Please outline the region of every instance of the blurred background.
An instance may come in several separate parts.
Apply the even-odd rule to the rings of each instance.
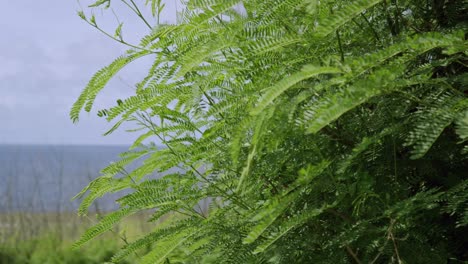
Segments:
[[[140,215],[130,219],[126,227],[118,226],[115,233],[102,238],[106,243],[98,242],[78,251],[72,251],[70,247],[74,240],[102,214],[116,206],[112,196],[99,200],[88,217],[78,217],[76,211],[79,201],[71,201],[72,197],[99,175],[99,171],[111,162],[118,159],[118,154],[126,150],[137,136],[122,129],[106,137],[102,136],[112,125],[96,116],[96,111],[82,115],[79,123],[73,125],[68,116],[71,106],[94,73],[125,52],[127,48],[102,34],[79,18],[76,12],[83,11],[90,16],[92,11],[86,7],[95,1],[56,0],[44,1],[23,0],[5,2],[0,11],[0,159],[0,263],[103,263],[127,237],[148,228]],[[137,43],[149,30],[125,5],[124,1],[112,1],[112,10],[93,10],[98,25],[112,33],[120,22],[124,23],[122,32],[126,42]],[[133,94],[134,84],[144,76],[152,58],[148,58],[134,63],[117,75],[98,97],[96,102],[97,110],[115,103],[117,99]],[[177,12],[182,5],[176,1],[167,1],[160,23],[176,23]],[[144,0],[137,1],[144,15],[154,24],[156,20],[150,20],[150,10],[144,6]]]

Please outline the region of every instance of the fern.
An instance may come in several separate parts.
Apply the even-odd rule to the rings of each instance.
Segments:
[[[135,212],[128,208],[123,208],[119,210],[106,215],[103,219],[101,219],[99,223],[86,231],[78,241],[73,245],[75,248],[81,246],[92,239],[104,233],[112,228],[115,224],[119,222],[125,217]]]
[[[460,113],[459,117],[456,122],[457,122],[457,133],[463,141],[466,141],[468,138],[468,112],[466,109],[465,111]]]
[[[316,35],[319,37],[323,37],[328,35],[333,32],[335,32],[338,28],[342,26],[361,13],[373,6],[383,1],[379,0],[359,0],[354,2],[347,5],[336,13],[323,20],[318,22],[319,26],[316,30]]]
[[[79,117],[79,114],[82,108],[89,112],[97,95],[104,87],[111,78],[120,70],[132,61],[148,54],[147,50],[142,52],[130,53],[128,55],[120,56],[109,65],[96,73],[89,82],[85,89],[82,92],[77,100],[74,104],[71,110],[70,115],[72,121],[77,122]]]
[[[255,109],[252,112],[252,114],[257,114],[261,112],[269,104],[277,97],[282,93],[295,84],[303,80],[322,74],[339,73],[339,69],[335,68],[328,67],[316,67],[312,65],[306,65],[300,72],[292,75],[288,78],[284,79],[274,86],[270,88],[268,88],[264,95],[263,95]]]
[[[144,264],[147,263],[162,263],[167,260],[171,253],[193,234],[196,232],[192,229],[188,229],[190,230],[185,230],[179,233],[172,234],[161,241],[162,245],[152,251],[143,257],[140,263]]]
[[[415,128],[411,131],[406,144],[409,145],[413,145],[412,158],[416,159],[424,156],[438,138],[445,128],[451,124],[454,121],[456,113],[454,107],[457,103],[459,99],[448,93],[434,95],[437,97],[429,101],[429,102],[435,106],[427,108],[423,108],[416,113]]]
[[[267,239],[260,244],[253,252],[255,254],[262,253],[293,229],[298,227],[304,224],[312,218],[317,216],[324,212],[324,210],[329,206],[325,206],[321,208],[315,208],[294,216],[289,219],[284,223],[278,226],[277,229],[273,233],[269,235]]]

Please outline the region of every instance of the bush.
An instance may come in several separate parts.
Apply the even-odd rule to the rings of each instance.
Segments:
[[[154,56],[154,62],[146,77],[135,86],[135,95],[117,101],[114,106],[96,112],[100,116],[115,123],[107,133],[111,133],[123,123],[131,123],[140,136],[120,161],[112,164],[79,195],[86,197],[80,209],[83,215],[94,200],[105,194],[128,190],[119,200],[120,208],[103,218],[100,223],[88,230],[75,245],[80,246],[106,231],[126,217],[140,211],[152,212],[151,220],[157,220],[170,213],[182,216],[134,241],[113,256],[112,261],[117,262],[144,248],[152,249],[140,259],[140,263],[439,263],[468,261],[468,240],[462,235],[468,226],[467,165],[468,145],[467,54],[466,5],[460,1],[433,1],[411,0],[397,1],[363,0],[352,1],[264,0],[227,1],[190,0],[176,25],[157,24],[153,28],[132,0],[132,10],[151,30],[137,46],[123,39],[122,24],[109,36],[130,47],[129,51],[95,74],[72,108],[70,117],[77,122],[81,110],[91,111],[95,98],[113,76],[128,64],[142,56]],[[80,16],[91,25],[101,30],[95,17],[79,12]],[[159,0],[151,0],[153,15],[157,17],[163,7]],[[143,165],[129,172],[122,169],[135,160],[144,160]],[[211,201],[209,210],[201,210],[197,205],[206,200]],[[108,7],[110,1],[95,2],[93,8]],[[160,179],[147,178],[155,172],[165,175]]]

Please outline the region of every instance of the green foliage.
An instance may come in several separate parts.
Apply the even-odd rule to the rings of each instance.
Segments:
[[[468,261],[466,250],[468,241],[463,235],[468,225],[467,169],[468,139],[467,63],[467,25],[463,16],[468,10],[463,1],[373,1],[249,0],[243,1],[189,0],[177,26],[156,24],[137,46],[126,43],[119,32],[117,41],[131,47],[127,55],[118,59],[95,75],[72,108],[71,117],[76,122],[82,109],[89,112],[98,93],[119,70],[132,61],[147,54],[156,54],[147,76],[135,88],[135,94],[97,113],[113,124],[110,133],[126,122],[132,123],[140,136],[121,160],[103,169],[102,174],[78,195],[85,197],[79,212],[84,213],[94,200],[108,193],[127,191],[117,202],[122,206],[85,233],[77,246],[108,230],[130,212],[147,211],[152,213],[151,221],[159,221],[173,215],[177,216],[146,236],[132,241],[113,257],[115,263],[137,253],[141,263],[440,263]],[[145,1],[156,17],[160,15],[161,1]],[[127,165],[135,162],[141,165],[127,173]],[[157,180],[147,177],[155,173],[163,176]],[[209,202],[209,208],[200,208],[203,202]],[[137,12],[143,23],[148,22]]]
[[[60,264],[64,263],[75,264],[96,264],[103,263],[110,260],[112,256],[119,248],[118,242],[110,238],[95,240],[85,249],[77,251],[72,250],[68,243],[64,241],[54,234],[48,234],[26,241],[16,242],[16,246],[12,243],[0,244],[0,263],[5,264],[41,264],[45,263],[52,264]],[[123,264],[131,262],[119,262]]]

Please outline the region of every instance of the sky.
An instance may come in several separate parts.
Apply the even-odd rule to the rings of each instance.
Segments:
[[[90,9],[86,7],[94,1],[58,0],[39,1],[35,0],[24,0],[6,2],[0,10],[0,26],[1,30],[0,41],[0,144],[59,144],[126,145],[131,144],[138,134],[125,132],[126,127],[107,136],[101,136],[113,125],[96,115],[97,110],[104,108],[114,103],[116,99],[128,97],[134,92],[134,84],[143,78],[151,62],[151,58],[137,61],[116,76],[105,88],[96,100],[95,107],[91,113],[82,113],[79,123],[73,124],[69,118],[69,111],[73,103],[94,73],[111,62],[118,56],[124,53],[127,47],[110,39],[87,24],[77,16],[76,12],[82,9],[87,15],[95,14],[97,23],[112,34],[119,22],[124,22],[123,31],[124,40],[135,43],[149,31],[145,24],[118,0],[112,1],[113,10]],[[168,0],[161,18],[161,22],[175,23],[178,7],[175,1]],[[142,11],[149,20],[149,9],[141,4]],[[143,0],[137,0],[136,3],[145,3]]]

